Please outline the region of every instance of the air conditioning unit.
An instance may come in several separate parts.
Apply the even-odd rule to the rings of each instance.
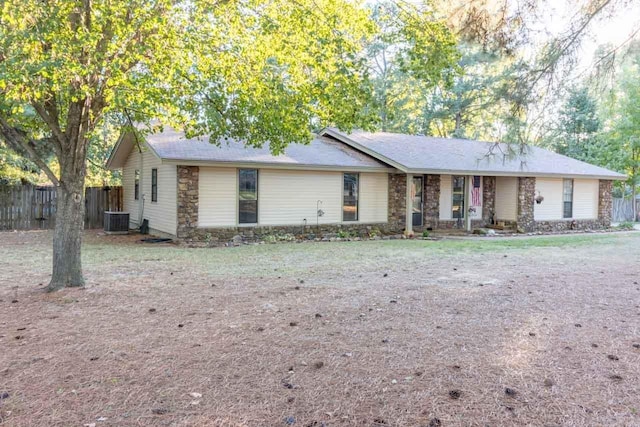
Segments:
[[[106,211],[104,214],[104,230],[106,234],[128,234],[129,230],[129,212],[116,212]]]

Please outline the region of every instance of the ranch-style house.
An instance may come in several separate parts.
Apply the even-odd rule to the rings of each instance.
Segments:
[[[377,132],[354,131],[348,134],[333,128],[323,129],[308,145],[292,144],[281,155],[273,156],[267,146],[257,149],[232,141],[214,145],[207,138],[189,139],[169,127],[164,132],[148,136],[143,142],[130,133],[122,134],[107,163],[109,169],[123,169],[124,209],[130,213],[131,228],[137,227],[146,219],[152,233],[172,236],[182,239],[228,239],[236,235],[254,237],[274,233],[334,233],[341,230],[357,233],[415,233],[427,229],[475,228],[496,224],[526,232],[574,229],[600,229],[610,226],[612,209],[612,181],[625,179],[624,175],[536,147],[527,147],[524,152],[508,156],[509,147],[499,143]]]

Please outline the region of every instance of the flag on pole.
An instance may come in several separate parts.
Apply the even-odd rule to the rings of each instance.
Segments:
[[[481,180],[480,176],[473,176],[473,182],[471,198],[471,205],[474,206],[481,206],[481,196],[480,194]]]

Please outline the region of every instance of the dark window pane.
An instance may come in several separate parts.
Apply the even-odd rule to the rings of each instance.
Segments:
[[[464,198],[465,176],[454,176],[453,179],[452,204],[452,219],[463,219],[465,216]]]
[[[140,173],[139,175],[139,170],[135,170],[134,177],[134,196],[135,200],[139,200],[139,179]]]
[[[250,224],[256,224],[258,221],[258,171],[255,169],[239,169],[239,223]]]
[[[240,200],[257,200],[257,170],[253,169],[240,169],[239,172],[239,192]]]
[[[343,221],[358,221],[358,182],[359,174],[353,174],[345,173],[343,176]]]
[[[463,176],[454,176],[453,179],[453,192],[455,193],[460,192],[458,193],[463,193],[464,191],[464,183],[465,177]]]
[[[573,191],[573,179],[564,179],[563,182],[563,218],[572,218],[572,213]]]
[[[422,213],[422,204],[423,200],[422,197],[423,185],[423,181],[422,177],[414,177],[412,183],[412,190],[411,188],[412,196],[412,203],[413,213]]]
[[[258,219],[257,214],[257,200],[239,200],[239,222],[247,224],[253,224],[257,223]]]
[[[564,202],[563,215],[564,218],[571,218],[572,216],[572,202]]]
[[[151,201],[153,202],[157,202],[157,169],[153,168],[155,169],[152,169],[152,178],[151,193],[152,191],[151,197]]]

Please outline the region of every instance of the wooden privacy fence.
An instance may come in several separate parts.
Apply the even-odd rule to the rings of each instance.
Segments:
[[[613,198],[613,216],[612,220],[615,222],[629,221],[633,221],[633,202],[632,198]]]
[[[24,186],[0,186],[0,230],[8,230],[51,229],[55,227],[56,209],[56,187],[44,186],[22,185]],[[123,194],[122,187],[87,187],[85,191],[85,228],[103,228],[104,211],[123,211]]]

